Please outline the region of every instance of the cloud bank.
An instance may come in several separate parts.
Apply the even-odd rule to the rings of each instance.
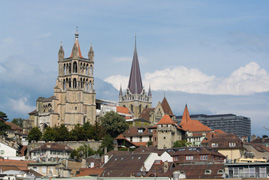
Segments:
[[[259,66],[256,62],[251,62],[240,68],[232,72],[230,76],[226,78],[219,78],[215,76],[210,76],[202,72],[198,69],[190,69],[183,66],[174,67],[156,71],[152,73],[146,73],[143,79],[144,85],[146,88],[150,85],[152,90],[171,91],[178,91],[191,93],[195,93],[215,95],[247,95],[255,93],[265,92],[269,91],[269,75],[267,71]],[[114,75],[105,79],[105,81],[112,84],[115,88],[119,90],[121,83],[123,88],[127,87],[128,81],[128,77],[119,75]]]

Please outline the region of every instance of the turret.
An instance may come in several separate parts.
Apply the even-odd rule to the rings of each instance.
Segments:
[[[58,54],[58,60],[60,61],[64,59],[64,52],[62,44],[62,41],[61,44]]]
[[[92,46],[92,45],[91,43],[90,49],[88,53],[88,58],[90,61],[94,61],[94,52]]]

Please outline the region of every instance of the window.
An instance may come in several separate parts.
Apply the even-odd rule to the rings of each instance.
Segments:
[[[224,170],[223,169],[219,169],[217,173],[218,174],[224,174]]]
[[[193,156],[186,156],[186,160],[193,160]]]
[[[4,154],[6,152],[3,150],[1,150],[1,154]]]
[[[212,143],[211,146],[214,147],[218,147],[218,143]]]
[[[207,170],[206,169],[205,174],[211,174],[212,171],[211,170]]]
[[[236,143],[234,142],[229,142],[229,147],[235,147],[236,145]]]
[[[42,173],[46,173],[46,167],[43,166],[42,169]]]
[[[208,156],[206,155],[201,155],[200,158],[202,160],[207,160],[208,158]]]
[[[166,139],[165,135],[163,138]]]
[[[138,129],[138,133],[143,133],[143,129]]]
[[[142,142],[142,136],[140,136],[140,142]]]
[[[130,137],[130,141],[132,142],[132,138],[134,137]]]

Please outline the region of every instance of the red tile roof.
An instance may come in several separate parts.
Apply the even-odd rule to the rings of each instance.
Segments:
[[[161,119],[157,124],[157,125],[162,124],[173,124],[174,126],[175,122],[170,118],[170,116],[166,114],[167,115],[164,115]]]
[[[79,174],[76,175],[76,177],[85,176],[95,176],[100,177],[100,176],[106,168],[83,168],[79,169]]]
[[[187,106],[186,104],[183,114],[182,119],[180,123],[180,124],[184,130],[192,132],[207,132],[212,131],[210,130],[212,129],[207,126],[201,123],[200,121],[191,119],[189,113]]]
[[[144,119],[148,121],[150,121],[150,120],[151,113],[154,113],[154,108],[145,108],[142,112],[140,116],[140,118]]]
[[[21,170],[25,170],[28,169],[27,166],[28,163],[33,163],[36,161],[28,161],[14,160],[0,159],[0,166],[17,166],[15,167]]]
[[[17,125],[11,122],[7,122],[7,121],[4,123],[10,126],[12,130],[15,130],[22,131],[23,129]]]

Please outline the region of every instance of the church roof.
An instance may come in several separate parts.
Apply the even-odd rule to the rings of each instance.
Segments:
[[[78,35],[79,35],[77,31],[75,34],[75,41],[72,52],[70,57],[73,57],[73,52],[76,47],[78,51],[77,50],[78,56],[78,57],[83,58],[80,48],[79,42],[78,39]]]
[[[200,121],[191,119],[189,113],[187,105],[186,105],[183,113],[181,122],[180,124],[184,130],[192,132],[197,132],[212,131],[210,130],[212,129],[207,126],[201,123]]]
[[[171,124],[175,126],[176,126],[177,129],[180,129],[185,131],[185,129],[180,127],[180,126],[171,119],[170,116],[166,114],[167,115],[164,115],[161,119],[157,124],[157,125],[166,124]]]
[[[134,94],[140,94],[142,92],[143,88],[141,76],[139,64],[137,52],[136,45],[136,40],[135,42],[135,46],[133,58],[131,70],[130,74],[128,87],[131,93]]]
[[[165,114],[168,114],[169,116],[173,116],[173,113],[168,102],[166,98],[164,96],[164,98],[161,104]]]

